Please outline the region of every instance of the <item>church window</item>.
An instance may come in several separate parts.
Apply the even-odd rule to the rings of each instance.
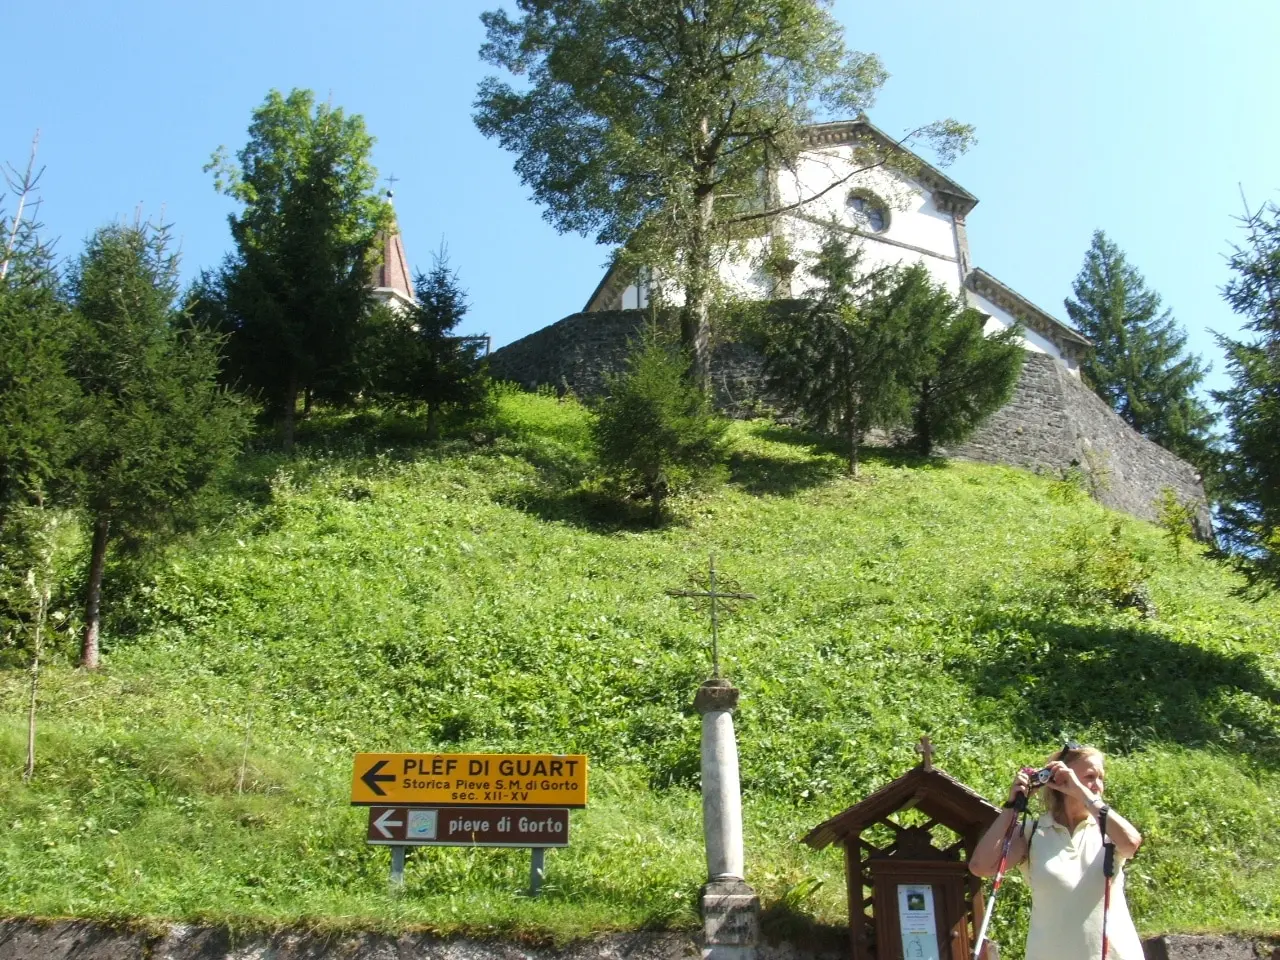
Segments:
[[[874,233],[882,233],[887,230],[889,219],[887,206],[876,196],[864,191],[854,191],[848,198],[849,211],[856,226]]]

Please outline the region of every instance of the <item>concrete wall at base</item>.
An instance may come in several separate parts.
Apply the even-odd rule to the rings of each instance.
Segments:
[[[1056,474],[1075,466],[1094,473],[1100,502],[1146,520],[1156,520],[1155,500],[1167,486],[1182,500],[1198,503],[1200,533],[1208,534],[1210,521],[1200,477],[1191,465],[1136,433],[1082,382],[1046,353],[1027,351],[1023,373],[1011,400],[965,443],[944,453],[956,457]],[[490,357],[492,376],[533,389],[543,384],[558,389],[566,387],[585,397],[603,393],[606,373],[622,369],[630,341],[641,331],[647,313],[627,310],[575,314],[497,350]],[[712,378],[717,404],[734,416],[749,416],[765,405],[778,406],[762,393],[762,357],[740,343],[718,345],[713,355]]]

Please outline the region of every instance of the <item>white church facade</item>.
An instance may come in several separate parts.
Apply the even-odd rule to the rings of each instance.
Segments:
[[[719,266],[720,280],[733,297],[751,300],[804,297],[816,284],[806,268],[819,248],[825,231],[833,225],[860,246],[863,266],[868,270],[887,265],[922,263],[936,282],[987,316],[987,334],[1019,324],[1026,349],[1052,357],[1076,377],[1089,340],[982,269],[972,267],[965,220],[979,201],[964,188],[863,119],[815,125],[808,130],[808,146],[793,170],[779,171],[774,178],[775,202],[784,207],[808,200],[779,218],[768,235],[722,253]],[[606,274],[584,308],[584,313],[647,307],[651,287],[644,274],[615,267]],[[762,268],[767,249],[775,238],[783,240],[795,267],[791,276],[780,281]],[[883,157],[900,157],[906,162],[866,168],[865,153],[870,145]]]

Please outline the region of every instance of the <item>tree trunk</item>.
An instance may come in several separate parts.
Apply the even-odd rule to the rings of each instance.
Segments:
[[[427,409],[427,441],[433,442],[439,439],[440,433],[440,417],[439,404],[435,403],[429,403]]]
[[[848,457],[848,473],[856,479],[859,475],[858,450],[861,437],[861,433],[856,412],[857,408],[852,389],[846,385],[846,411],[843,420]]]
[[[282,445],[285,453],[292,453],[295,445],[297,399],[299,391],[296,375],[291,374],[286,387],[282,414]]]
[[[707,186],[696,189],[698,209],[697,216],[685,254],[688,259],[684,309],[682,313],[681,332],[683,345],[691,352],[693,360],[693,380],[706,392],[710,389],[710,364],[711,336],[710,303],[712,283],[712,252],[711,248],[715,195],[714,187]],[[714,167],[705,171],[705,182],[714,177]],[[703,135],[707,136],[707,122],[703,120]]]
[[[303,419],[309,418],[312,412],[314,398],[312,389],[309,385],[304,391],[303,408]]]
[[[931,424],[932,420],[930,406],[930,381],[926,378],[922,383],[920,395],[915,415],[915,440],[918,451],[924,456],[929,456],[932,451],[933,439],[932,441]]]
[[[651,493],[651,507],[650,522],[652,527],[656,529],[662,526],[665,489],[660,485],[654,487]]]
[[[94,527],[85,614],[85,625],[81,648],[80,667],[89,670],[98,669],[100,657],[100,620],[101,592],[109,530],[109,521],[100,517],[94,522]]]
[[[30,782],[34,774],[36,743],[38,693],[44,626],[48,611],[48,604],[50,596],[50,579],[49,563],[45,562],[42,581],[37,588],[32,578],[32,584],[38,591],[38,602],[34,630],[31,670],[26,762],[23,776],[24,782]]]

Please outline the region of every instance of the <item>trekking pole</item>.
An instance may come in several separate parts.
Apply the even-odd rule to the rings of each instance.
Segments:
[[[1000,859],[994,881],[991,898],[986,907],[973,954],[973,960],[979,960],[984,945],[989,924],[1005,873],[1012,840],[1016,830],[1022,829],[1026,824],[1028,797],[1026,793],[1021,793],[1015,798],[1013,807],[1014,815],[1003,839]],[[1017,816],[1021,812],[1021,821]]]
[[[1107,930],[1111,893],[1112,882],[1115,872],[1115,844],[1107,838],[1107,817],[1109,809],[1104,803],[1100,808],[1098,817],[1103,841],[1103,852],[1104,894],[1101,932],[1102,938],[1101,960],[1107,960],[1108,952],[1108,935]]]

